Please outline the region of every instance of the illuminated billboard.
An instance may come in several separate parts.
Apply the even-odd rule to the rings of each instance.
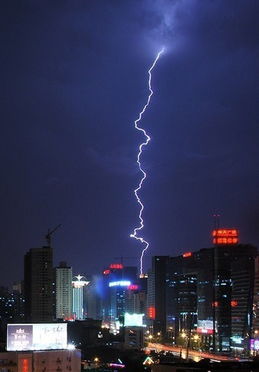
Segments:
[[[236,229],[216,229],[212,231],[213,243],[213,244],[220,245],[229,245],[236,244],[239,242],[238,235],[238,230]]]
[[[154,306],[150,306],[148,309],[147,316],[148,314],[149,319],[155,319],[156,314],[156,310]]]
[[[208,335],[213,334],[213,321],[211,320],[198,320],[197,329],[197,333],[202,334]],[[216,324],[215,325],[216,327]]]
[[[127,326],[131,327],[132,326],[136,326],[140,327],[144,326],[143,323],[143,318],[144,314],[140,314],[134,313],[133,314],[125,313],[124,320],[124,324],[127,328]]]
[[[50,324],[8,324],[7,329],[7,351],[15,351],[36,350],[67,349],[67,324],[59,323],[54,323]]]
[[[258,351],[259,349],[259,339],[251,339],[250,342],[250,349],[253,350]]]
[[[131,282],[127,280],[120,280],[122,281],[117,281],[109,282],[109,287],[129,287],[131,284]]]

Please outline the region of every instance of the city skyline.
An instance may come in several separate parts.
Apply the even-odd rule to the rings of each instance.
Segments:
[[[94,274],[111,262],[121,261],[117,257],[125,257],[127,265],[137,265],[142,248],[129,236],[137,221],[138,209],[133,191],[140,177],[136,164],[136,154],[140,139],[133,129],[134,121],[147,96],[147,69],[162,45],[167,49],[153,77],[155,92],[151,105],[143,120],[143,125],[152,135],[151,141],[142,158],[148,174],[141,196],[145,203],[145,223],[144,236],[151,244],[145,260],[145,272],[150,266],[150,257],[157,255],[176,255],[210,246],[214,212],[221,215],[221,227],[239,229],[241,242],[259,246],[258,172],[259,160],[256,96],[256,21],[253,1],[217,1],[212,3],[156,1],[124,1],[119,4],[100,0],[93,3],[81,1],[74,5],[48,1],[43,4],[13,2],[1,4],[1,19],[3,27],[2,94],[1,172],[0,199],[1,207],[0,246],[2,250],[0,284],[6,285],[23,278],[23,256],[30,248],[39,248],[45,245],[47,230],[62,225],[52,238],[54,264],[65,261],[78,273]]]

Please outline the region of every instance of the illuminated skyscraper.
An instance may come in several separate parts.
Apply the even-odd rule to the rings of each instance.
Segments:
[[[59,267],[56,268],[56,319],[69,319],[72,315],[72,268],[67,266],[65,262],[61,262]]]
[[[103,287],[102,310],[102,318],[104,322],[111,325],[118,321],[123,322],[123,318],[126,310],[127,310],[127,304],[132,310],[132,302],[128,296],[128,291],[134,291],[138,286],[136,285],[137,279],[137,267],[131,266],[125,266],[119,262],[115,264],[110,264],[109,269],[103,270]]]
[[[76,319],[80,320],[84,319],[84,304],[83,297],[84,299],[83,292],[84,286],[88,285],[89,283],[84,276],[78,275],[73,278],[72,284],[73,286],[73,315]]]

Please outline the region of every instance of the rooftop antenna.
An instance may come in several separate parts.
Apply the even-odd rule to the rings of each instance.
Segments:
[[[220,227],[220,214],[216,213],[213,214],[213,219],[214,229],[219,229]]]
[[[58,225],[53,229],[52,230],[48,229],[48,231],[46,235],[45,236],[47,242],[47,246],[50,247],[51,247],[51,235],[55,233],[57,229],[61,227],[61,224]]]

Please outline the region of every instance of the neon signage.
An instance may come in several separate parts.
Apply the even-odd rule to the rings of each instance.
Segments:
[[[29,364],[28,359],[22,359],[22,372],[29,372]]]
[[[121,281],[117,281],[109,282],[109,287],[117,287],[115,286],[122,287],[129,287],[131,284],[131,282],[127,280],[123,280]]]
[[[220,245],[222,244],[227,245],[238,244],[239,240],[239,236],[238,231],[237,229],[216,229],[212,231],[213,243],[213,244]]]
[[[139,288],[139,286],[135,284],[131,284],[128,288],[130,290],[138,290]]]
[[[123,269],[123,265],[121,264],[110,264],[109,268],[112,269]]]
[[[148,309],[148,317],[151,319],[155,319],[156,311],[154,306],[150,306]]]
[[[182,256],[183,258],[187,258],[192,256],[192,252],[185,252]]]

